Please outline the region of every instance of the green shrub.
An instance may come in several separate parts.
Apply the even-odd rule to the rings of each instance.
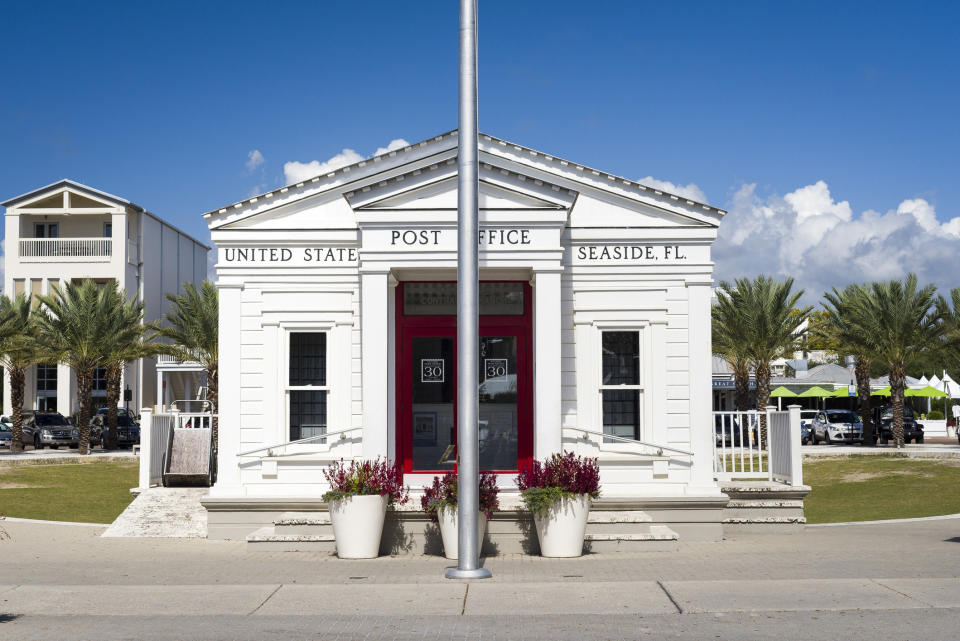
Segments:
[[[925,416],[929,420],[943,420],[944,416],[943,412],[939,410],[932,410]]]

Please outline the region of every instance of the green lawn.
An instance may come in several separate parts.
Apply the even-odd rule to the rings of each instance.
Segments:
[[[10,517],[79,522],[111,523],[134,498],[128,490],[138,484],[138,461],[126,462],[96,462],[76,464],[27,464],[12,466],[0,466],[0,514]]]
[[[813,489],[804,502],[805,515],[809,523],[819,523],[923,517],[960,513],[960,459],[923,460],[903,457],[883,456],[853,456],[841,458],[807,461],[803,464],[804,483]]]

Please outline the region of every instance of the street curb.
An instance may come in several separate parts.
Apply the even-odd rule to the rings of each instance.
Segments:
[[[81,522],[71,522],[29,519],[12,517],[0,516],[0,523],[5,522],[19,522],[36,524],[49,525],[84,526],[82,527],[109,527],[110,524],[104,524]]]
[[[71,456],[66,456],[38,457],[20,458],[9,458],[5,456],[0,456],[0,467],[26,465],[48,465],[71,464],[82,464],[106,462],[128,462],[139,461],[139,458],[131,455],[124,456],[116,455],[89,455],[85,456],[75,455]]]
[[[809,528],[820,527],[824,527],[866,525],[875,525],[933,521],[941,520],[960,519],[960,513],[955,514],[927,517],[922,517],[899,519],[862,521],[829,523],[809,524],[805,526]]]

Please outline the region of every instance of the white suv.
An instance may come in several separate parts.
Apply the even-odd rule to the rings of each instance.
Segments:
[[[811,426],[811,442],[815,445],[820,441],[830,444],[841,442],[847,443],[862,442],[863,436],[863,429],[861,419],[855,412],[848,410],[831,409],[819,411]]]

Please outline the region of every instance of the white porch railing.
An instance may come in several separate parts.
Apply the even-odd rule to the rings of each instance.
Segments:
[[[48,238],[44,239],[19,239],[19,255],[22,262],[109,262],[113,253],[113,241],[109,238]]]
[[[764,412],[752,411],[727,411],[713,412],[714,476],[718,481],[747,480],[781,481],[793,485],[802,485],[801,421],[800,406],[790,406],[787,411],[777,411],[772,405]],[[761,445],[761,417],[766,414],[767,430],[767,442]]]
[[[802,464],[800,418],[800,406],[790,406],[787,411],[768,412],[768,430],[771,480],[779,481],[794,485],[802,485],[803,481],[802,472]]]
[[[184,412],[174,411],[167,413],[154,412],[148,408],[142,409],[140,425],[141,436],[139,482],[139,489],[145,489],[161,483],[163,478],[163,463],[170,440],[171,429],[179,428],[212,428],[212,421],[218,415],[211,412]]]

